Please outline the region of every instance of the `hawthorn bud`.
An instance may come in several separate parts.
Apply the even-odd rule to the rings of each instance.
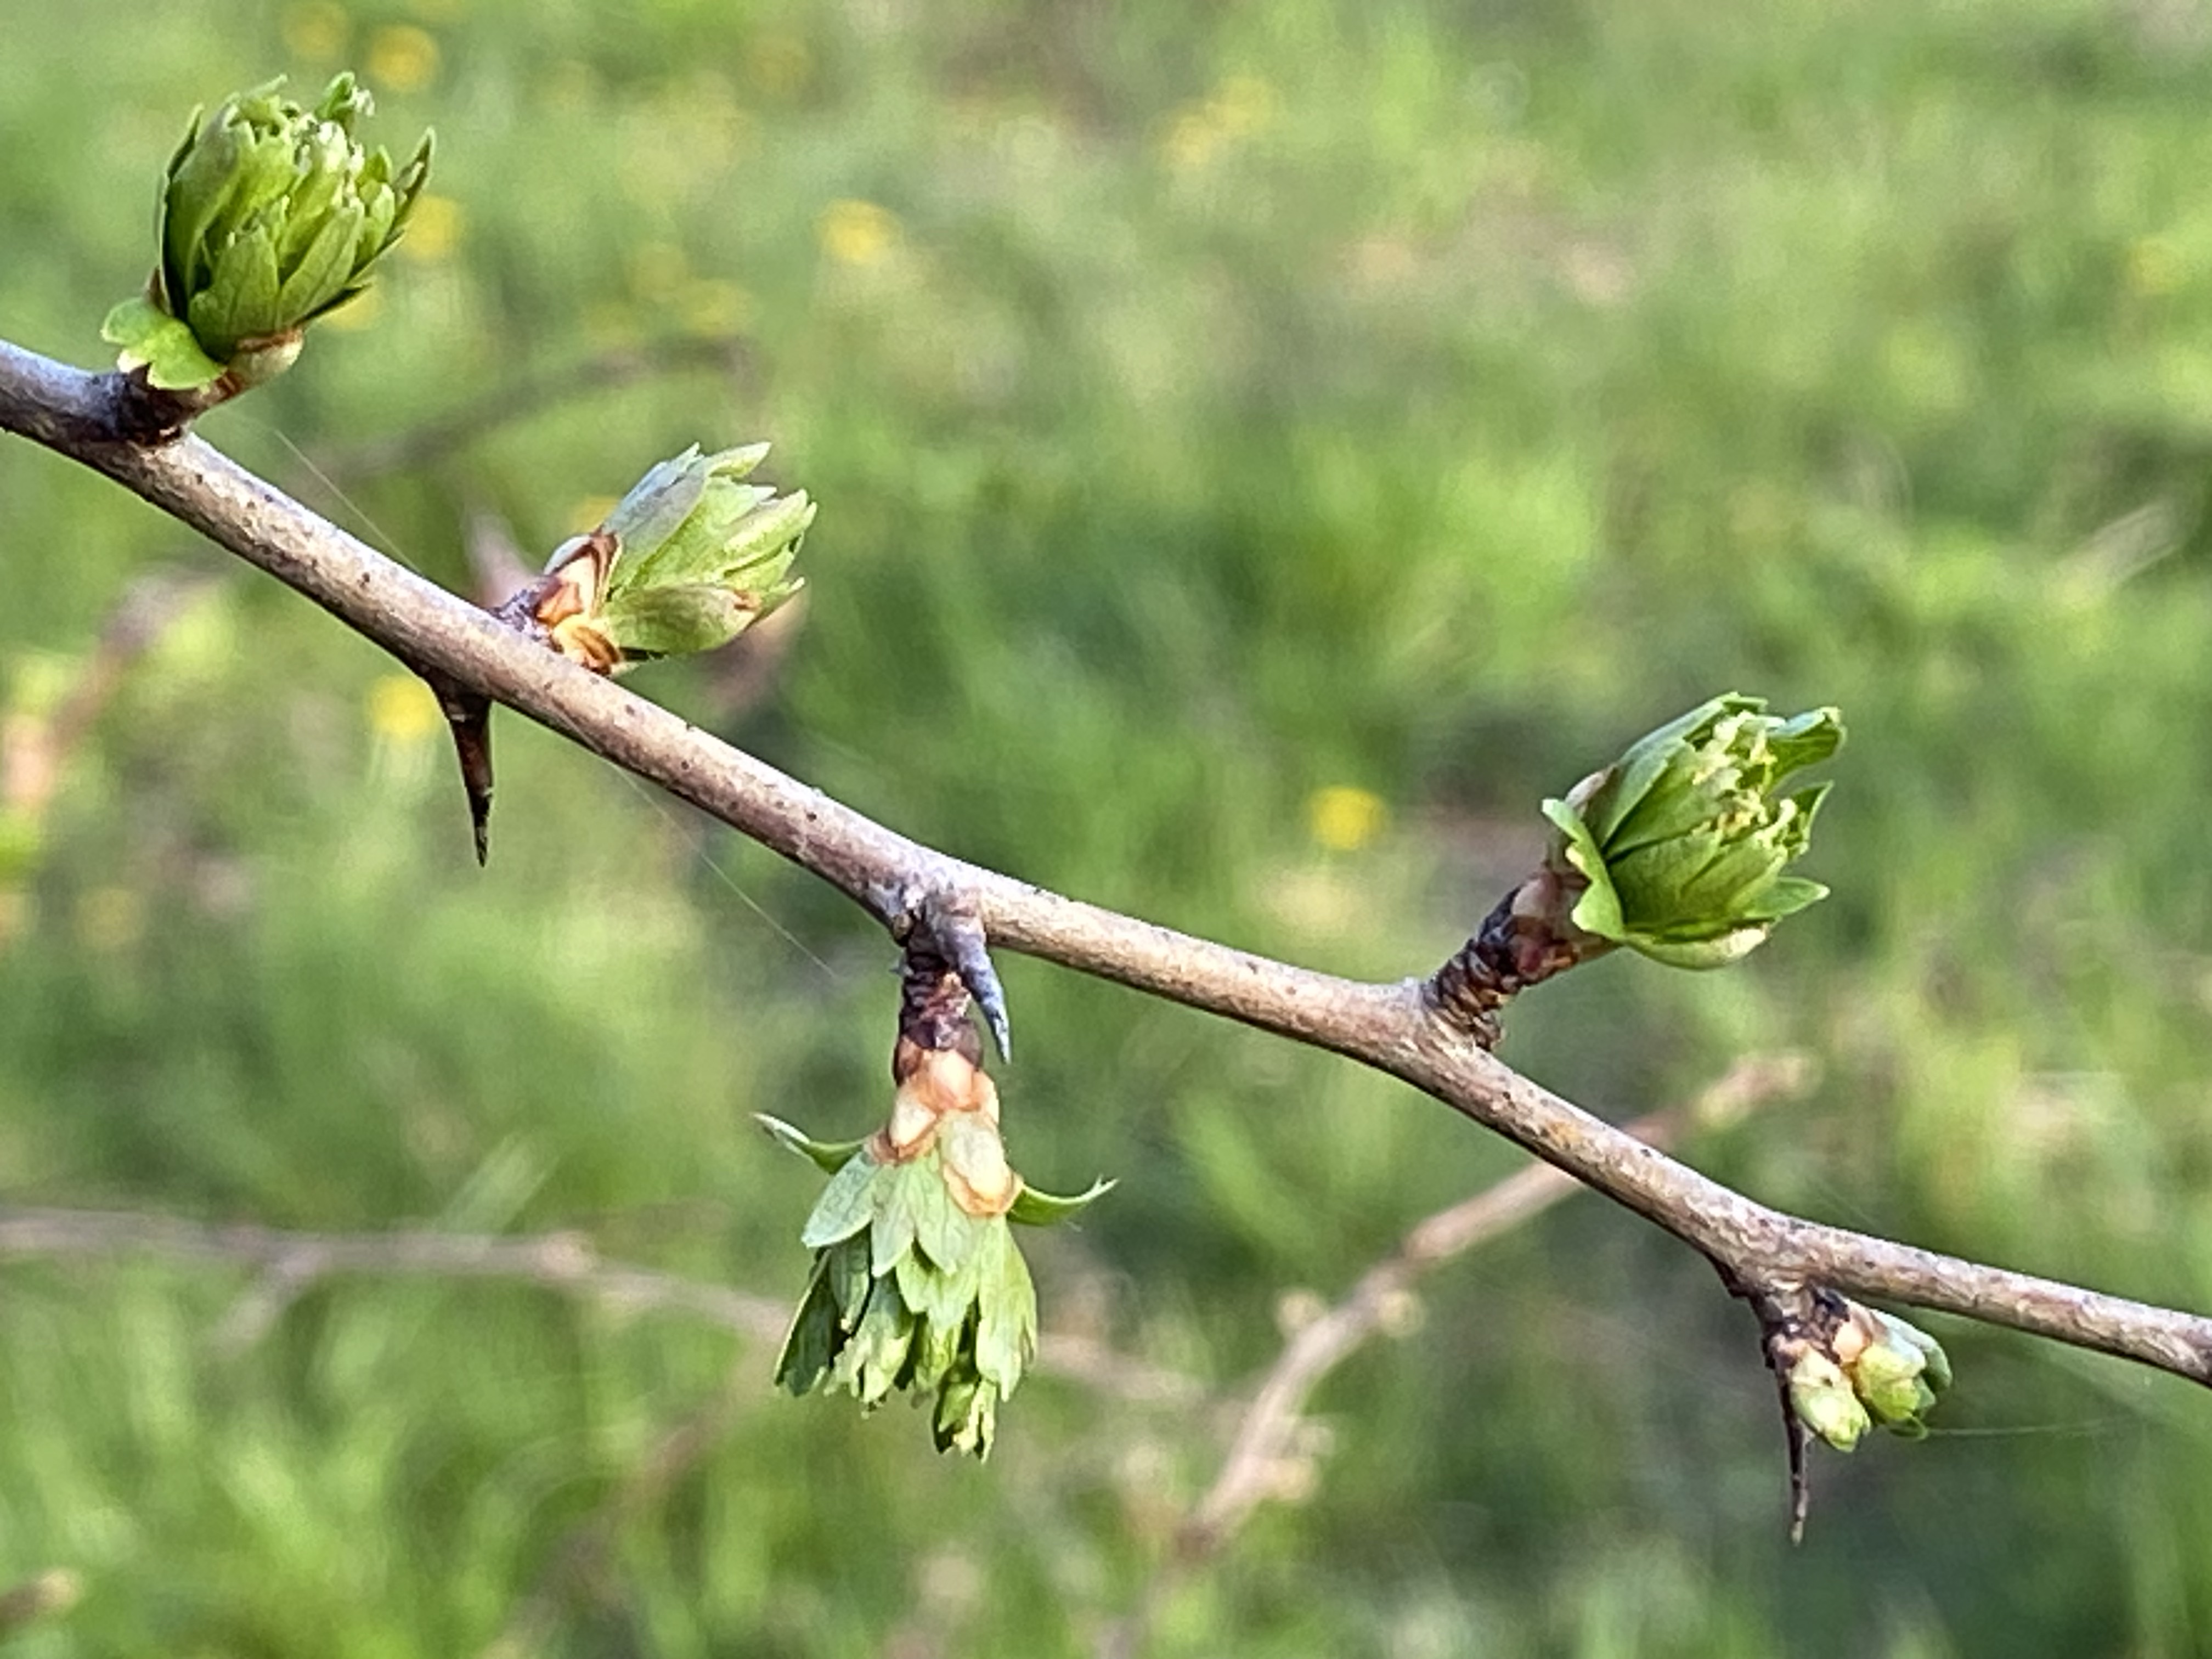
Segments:
[[[1104,1182],[1074,1198],[1056,1198],[1029,1189],[1008,1166],[998,1133],[996,1094],[986,1075],[957,1054],[902,1046],[900,1088],[890,1125],[862,1142],[819,1143],[772,1117],[759,1120],[775,1139],[833,1176],[802,1231],[802,1243],[817,1252],[815,1269],[776,1363],[776,1382],[797,1396],[822,1387],[849,1392],[871,1411],[896,1392],[934,1401],[933,1435],[939,1449],[988,1455],[1000,1404],[1012,1393],[1036,1352],[1037,1318],[1034,1285],[1009,1224],[1049,1224],[1074,1213],[1107,1189]]]
[[[1838,1451],[1852,1450],[1872,1425],[1872,1419],[1844,1371],[1832,1357],[1809,1346],[1790,1364],[1786,1377],[1790,1407],[1806,1427]]]
[[[372,110],[373,100],[349,74],[340,74],[311,109],[280,98],[281,79],[228,99],[204,124],[197,112],[167,171],[160,220],[160,262],[144,295],[115,307],[106,319],[102,337],[120,347],[123,368],[144,368],[152,386],[188,392],[227,378],[234,391],[270,379],[296,358],[305,325],[363,291],[373,264],[398,240],[428,175],[433,140],[427,132],[406,165],[396,169],[384,149],[365,149],[352,136],[356,122]]]
[[[1849,1451],[1874,1425],[1910,1439],[1926,1436],[1925,1415],[1952,1382],[1951,1365],[1936,1339],[1899,1317],[1839,1297],[1839,1310],[1832,1320],[1790,1338],[1781,1351],[1792,1409],[1807,1427],[1838,1449]]]
[[[1785,866],[1808,849],[1814,817],[1827,785],[1780,796],[1772,793],[1785,776],[1832,756],[1844,735],[1840,715],[1829,708],[1785,719],[1766,715],[1763,700],[1731,694],[1715,698],[1641,738],[1617,761],[1542,808],[1557,831],[1547,864],[1566,880],[1586,883],[1571,908],[1571,921],[1582,932],[1674,966],[1709,969],[1738,959],[1765,939],[1775,921],[1826,896],[1821,884],[1784,873]]]
[[[696,446],[650,470],[595,530],[556,549],[535,592],[534,617],[564,654],[601,673],[611,673],[641,661],[715,649],[783,604],[804,585],[789,572],[817,508],[803,491],[780,496],[770,488],[743,482],[768,454],[768,445],[758,444],[705,456]]]

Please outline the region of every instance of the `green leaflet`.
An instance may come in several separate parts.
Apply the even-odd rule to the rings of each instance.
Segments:
[[[207,356],[187,325],[161,312],[150,300],[142,297],[121,302],[111,310],[102,325],[102,338],[119,347],[119,362],[125,369],[145,367],[151,385],[167,390],[191,390],[210,384],[224,373],[223,365]]]
[[[802,1231],[801,1242],[810,1249],[820,1249],[853,1237],[870,1224],[875,1200],[870,1186],[878,1167],[865,1150],[856,1153],[833,1177]]]
[[[755,1114],[755,1121],[779,1144],[815,1164],[825,1174],[835,1175],[866,1146],[865,1139],[842,1142],[815,1141],[790,1123],[765,1114]]]
[[[1115,1182],[1101,1177],[1083,1193],[1071,1196],[1054,1195],[1024,1182],[1007,1216],[1014,1223],[1034,1226],[1051,1226],[1072,1218],[1115,1187]]]
[[[932,1265],[946,1275],[956,1274],[975,1259],[979,1240],[988,1224],[960,1210],[941,1176],[941,1153],[933,1148],[925,1159],[939,1173],[936,1178],[920,1183],[912,1200],[916,1242]]]
[[[608,599],[605,613],[610,635],[627,656],[643,659],[688,654],[714,649],[733,640],[763,613],[762,596],[715,586],[689,584],[662,586],[632,586]]]
[[[944,1183],[935,1170],[919,1160],[885,1168],[874,1178],[875,1203],[870,1229],[872,1273],[880,1279],[908,1254],[915,1239],[917,1180],[941,1188]]]
[[[805,1292],[780,1351],[775,1371],[775,1382],[795,1395],[803,1395],[815,1389],[829,1370],[836,1352],[840,1334],[837,1310],[829,1281],[829,1265],[827,1257],[818,1258]]]

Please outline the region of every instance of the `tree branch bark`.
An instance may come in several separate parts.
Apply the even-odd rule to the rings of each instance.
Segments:
[[[102,473],[305,595],[405,662],[504,703],[684,799],[828,881],[886,923],[904,912],[917,890],[950,886],[970,896],[993,943],[1352,1058],[1402,1079],[1656,1224],[1713,1260],[1733,1287],[1817,1283],[1846,1294],[1945,1311],[2133,1359],[2212,1386],[2212,1321],[1788,1216],[1718,1183],[1513,1072],[1439,1012],[1423,979],[1375,985],[1333,977],[1182,934],[957,861],[892,831],[609,682],[574,666],[362,544],[192,436],[151,447],[123,440],[129,400],[119,376],[88,374],[0,342],[0,424]]]

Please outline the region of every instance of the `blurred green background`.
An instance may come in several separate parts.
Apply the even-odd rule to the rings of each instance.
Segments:
[[[1837,894],[1724,975],[1602,963],[1515,1010],[1507,1057],[1610,1116],[1686,1102],[1746,1054],[1806,1054],[1820,1081],[1686,1151],[1766,1200],[2146,1298],[2212,1308],[2212,204],[2204,164],[2212,15],[2198,0],[1598,0],[747,3],[0,4],[0,335],[92,365],[101,314],[144,278],[157,174],[191,107],[284,69],[303,86],[359,68],[392,148],[438,127],[434,194],[372,299],[315,335],[295,373],[204,423],[204,434],[413,565],[466,587],[471,526],[501,526],[534,558],[682,445],[774,439],[770,477],[820,498],[805,606],[723,661],[641,672],[634,684],[898,829],[1023,877],[1319,968],[1380,978],[1427,971],[1540,845],[1536,805],[1656,720],[1719,689],[1843,706],[1854,728],[1812,868]],[[576,1231],[609,1256],[794,1300],[816,1177],[748,1127],[755,1109],[857,1135],[884,1111],[894,986],[886,942],[836,895],[510,717],[489,872],[476,869],[441,730],[391,661],[90,474],[0,442],[0,695],[15,761],[0,834],[0,1200],[319,1230]],[[1088,1654],[1132,1605],[1223,1450],[1224,1416],[1041,1376],[1011,1406],[990,1467],[939,1459],[916,1416],[772,1394],[769,1350],[708,1322],[514,1284],[349,1275],[263,1308],[248,1270],[170,1257],[0,1261],[0,1583],[68,1567],[85,1600],[10,1651],[182,1658]],[[2212,1654],[2212,1402],[2184,1384],[2015,1336],[1939,1323],[1961,1376],[1931,1440],[1821,1458],[1809,1540],[1786,1547],[1779,1433],[1750,1323],[1691,1252],[1584,1195],[1437,1275],[1419,1330],[1358,1355],[1315,1402],[1328,1444],[1216,1563],[1162,1599],[1146,1651],[1163,1656]],[[1036,1242],[1045,1320],[1233,1397],[1277,1350],[1286,1291],[1340,1292],[1412,1222],[1522,1161],[1429,1101],[1342,1063],[1030,963],[1006,961],[1022,1057],[1003,1077],[1015,1158],[1047,1187],[1122,1178],[1079,1231]],[[142,653],[100,649],[118,608],[155,621]]]

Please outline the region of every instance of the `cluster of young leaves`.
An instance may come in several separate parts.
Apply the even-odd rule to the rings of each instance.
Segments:
[[[1791,1407],[1804,1425],[1837,1450],[1850,1451],[1876,1425],[1908,1440],[1925,1437],[1925,1416],[1954,1380],[1948,1356],[1935,1337],[1899,1316],[1850,1301],[1838,1327],[1822,1344],[1801,1343],[1785,1375]]]
[[[787,1124],[764,1116],[761,1121],[777,1139],[833,1176],[802,1231],[802,1243],[817,1252],[813,1273],[776,1364],[776,1382],[798,1396],[823,1387],[852,1394],[869,1411],[900,1392],[933,1404],[933,1435],[939,1449],[988,1456],[994,1437],[998,1407],[1016,1389],[1037,1350],[1037,1309],[1033,1281],[1009,1224],[1049,1224],[1073,1215],[1107,1188],[1102,1182],[1076,1198],[1056,1197],[1024,1187],[1005,1213],[975,1216],[956,1201],[941,1139],[903,1161],[879,1161],[866,1142],[817,1143]]]
[[[367,149],[354,139],[354,125],[373,110],[373,100],[349,74],[340,74],[311,108],[281,97],[282,78],[228,99],[204,123],[196,110],[167,172],[161,201],[159,263],[145,294],[115,307],[104,323],[103,337],[119,346],[125,368],[144,368],[153,386],[174,390],[204,387],[228,373],[249,382],[283,370],[297,353],[299,330],[362,292],[372,264],[398,239],[428,176],[433,141],[427,132],[407,163],[396,167],[384,149]]]
[[[804,581],[789,574],[801,538],[815,517],[816,507],[803,490],[780,497],[773,488],[744,482],[769,453],[762,442],[704,456],[697,445],[649,470],[611,514],[603,527],[617,538],[617,549],[607,574],[600,626],[623,660],[631,661],[714,649],[795,595]]]
[[[1789,775],[1831,757],[1845,735],[1838,711],[1824,708],[1789,718],[1767,715],[1763,699],[1724,693],[1639,738],[1619,760],[1542,808],[1556,830],[1552,860],[1587,883],[1572,909],[1572,922],[1583,932],[1677,968],[1706,969],[1732,963],[1764,941],[1776,921],[1826,896],[1826,886],[1783,872],[1808,849],[1814,820],[1827,784],[1780,796],[1773,792]]]

